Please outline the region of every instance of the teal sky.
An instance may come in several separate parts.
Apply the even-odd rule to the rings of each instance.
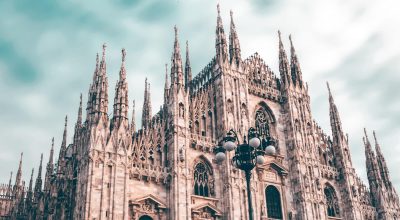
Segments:
[[[1,105],[0,124],[0,158],[2,165],[0,172],[0,182],[8,182],[10,171],[16,172],[20,152],[24,152],[23,170],[26,181],[33,167],[37,169],[41,153],[45,153],[43,161],[47,162],[51,139],[54,135],[57,151],[60,147],[65,114],[69,116],[69,126],[68,140],[71,141],[81,91],[86,104],[88,88],[94,70],[96,53],[101,51],[101,44],[107,43],[106,59],[108,67],[110,102],[111,106],[121,60],[120,49],[125,48],[127,52],[127,65],[130,103],[134,98],[137,104],[136,117],[140,121],[145,76],[150,79],[154,114],[162,103],[165,63],[169,64],[173,43],[173,25],[178,25],[181,47],[189,40],[192,69],[196,75],[214,56],[215,50],[216,1],[182,0],[169,0],[61,1],[43,0],[39,1],[17,0],[12,1],[0,1],[0,101]],[[330,135],[328,103],[328,98],[325,82],[329,81],[340,113],[344,129],[349,134],[353,165],[365,181],[365,159],[362,141],[363,128],[367,127],[372,139],[372,129],[376,131],[390,170],[393,182],[400,192],[400,174],[396,171],[400,166],[400,100],[399,96],[400,74],[400,16],[398,10],[400,3],[394,0],[373,1],[369,0],[335,0],[331,1],[309,0],[290,1],[282,0],[229,0],[219,1],[226,33],[229,33],[229,10],[233,10],[244,59],[257,51],[278,76],[278,46],[277,29],[281,30],[286,48],[289,48],[287,37],[291,32],[305,79],[309,84],[313,116],[325,131]]]

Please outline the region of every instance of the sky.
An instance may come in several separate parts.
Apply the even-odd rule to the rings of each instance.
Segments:
[[[72,141],[73,125],[77,118],[80,92],[85,103],[95,64],[96,52],[101,53],[102,44],[107,43],[106,57],[109,81],[109,93],[110,111],[113,103],[114,90],[121,62],[121,49],[126,48],[126,63],[130,102],[136,99],[136,120],[140,122],[145,76],[151,84],[153,111],[157,110],[162,103],[165,68],[166,63],[170,64],[174,34],[173,27],[177,24],[182,52],[185,41],[189,41],[192,68],[194,75],[207,65],[215,53],[216,1],[183,0],[93,1],[68,0],[62,1],[43,0],[39,1],[18,0],[14,1],[0,1],[0,123],[0,182],[8,182],[10,171],[16,172],[20,153],[24,151],[23,162],[23,176],[27,182],[32,168],[39,166],[40,154],[44,152],[44,162],[47,163],[52,136],[54,137],[56,150],[60,149],[65,115],[69,115],[68,142]],[[399,95],[400,77],[400,2],[393,0],[374,1],[370,0],[300,0],[296,1],[278,0],[220,0],[220,5],[225,31],[229,32],[229,11],[232,10],[241,46],[243,60],[257,51],[274,72],[278,75],[278,29],[282,32],[285,48],[289,49],[288,34],[292,35],[303,73],[303,79],[308,82],[313,116],[326,133],[330,134],[328,100],[326,81],[329,81],[342,121],[344,130],[348,133],[353,164],[360,176],[366,181],[364,148],[362,140],[363,128],[367,128],[372,142],[372,129],[376,132],[388,165],[393,183],[400,193],[400,145],[399,141],[400,127],[400,99]]]

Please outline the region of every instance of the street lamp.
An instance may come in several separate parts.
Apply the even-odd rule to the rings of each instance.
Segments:
[[[222,146],[215,146],[216,159],[217,163],[223,162],[226,158],[225,151],[231,151],[235,150],[235,154],[232,159],[232,163],[235,167],[244,171],[247,185],[248,205],[249,219],[253,220],[253,216],[251,194],[250,186],[251,172],[257,164],[262,165],[265,161],[264,155],[275,155],[276,151],[275,146],[275,141],[269,136],[260,136],[255,128],[250,128],[248,131],[248,137],[245,136],[242,144],[240,144],[236,133],[233,129],[229,130],[223,140]]]

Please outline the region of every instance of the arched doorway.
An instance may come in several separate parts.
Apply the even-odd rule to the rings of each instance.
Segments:
[[[144,215],[140,217],[139,220],[153,220],[153,218],[151,218],[151,217],[147,215]]]
[[[275,186],[270,185],[270,186],[267,187],[265,191],[266,203],[267,212],[268,218],[277,219],[282,219],[282,211],[280,194],[278,190]]]

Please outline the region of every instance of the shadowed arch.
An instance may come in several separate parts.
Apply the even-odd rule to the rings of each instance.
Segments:
[[[195,159],[194,163],[193,172],[193,184],[194,194],[200,196],[208,197],[213,196],[215,195],[214,184],[213,169],[211,163],[202,155]]]
[[[330,217],[338,217],[340,216],[339,203],[338,198],[337,198],[335,189],[329,184],[327,183],[324,188],[324,193],[326,201],[327,215]]]
[[[280,193],[276,187],[272,185],[268,185],[265,190],[266,204],[268,218],[277,219],[282,219],[282,211],[281,198]]]
[[[265,138],[269,136],[275,138],[277,137],[276,126],[276,119],[271,108],[264,102],[262,101],[256,105],[255,109],[253,113],[254,126],[260,135],[261,137]]]

